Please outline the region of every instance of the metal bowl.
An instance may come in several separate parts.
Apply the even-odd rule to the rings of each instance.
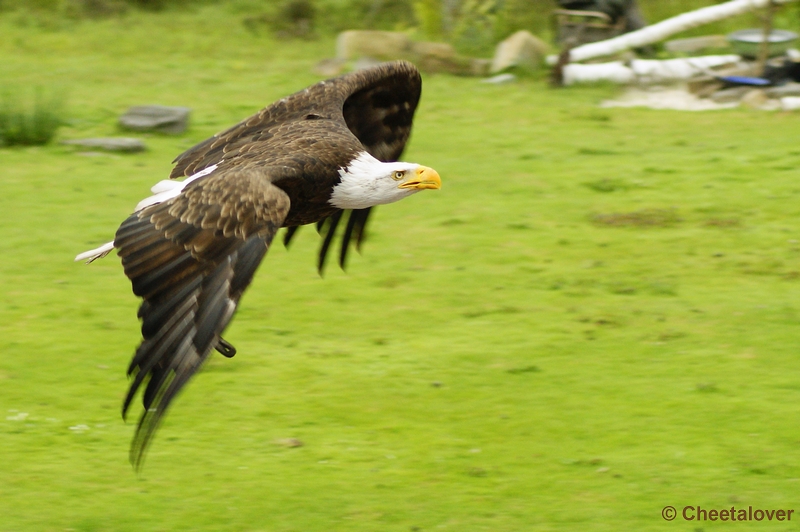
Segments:
[[[760,54],[761,45],[763,41],[764,33],[762,29],[745,29],[731,33],[726,37],[738,54],[747,57],[756,57]],[[786,30],[773,29],[770,34],[768,40],[768,51],[770,57],[785,54],[788,49],[792,47],[792,43],[799,37],[796,33]]]

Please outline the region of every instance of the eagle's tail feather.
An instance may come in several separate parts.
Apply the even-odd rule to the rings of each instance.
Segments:
[[[114,248],[114,241],[111,241],[95,249],[84,252],[76,256],[74,260],[79,261],[86,260],[87,265],[97,259],[102,258],[109,254]]]

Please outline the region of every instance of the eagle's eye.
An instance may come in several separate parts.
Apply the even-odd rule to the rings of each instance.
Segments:
[[[400,180],[404,177],[405,173],[404,171],[396,171],[392,174],[392,178],[395,180]]]

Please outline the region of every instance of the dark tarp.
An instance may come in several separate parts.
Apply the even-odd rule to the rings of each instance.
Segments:
[[[610,16],[613,22],[617,22],[621,17],[625,17],[626,22],[625,27],[626,32],[633,31],[644,27],[647,25],[641,13],[635,0],[557,0],[560,7],[566,9],[584,11],[596,11],[604,13]]]

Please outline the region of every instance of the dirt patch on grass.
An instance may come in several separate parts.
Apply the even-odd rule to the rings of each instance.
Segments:
[[[705,221],[704,225],[709,227],[730,228],[737,228],[742,226],[740,219],[734,218],[725,219],[719,218],[713,218]]]
[[[620,180],[604,178],[598,180],[582,183],[587,187],[597,192],[605,193],[628,189],[631,187],[625,182]]]
[[[591,220],[594,224],[602,226],[622,227],[626,226],[643,227],[665,227],[674,225],[682,221],[675,209],[645,209],[636,211],[619,213],[595,214],[591,216]]]
[[[508,373],[513,374],[536,373],[541,371],[539,367],[535,365],[530,365],[523,367],[513,368],[506,370]]]

